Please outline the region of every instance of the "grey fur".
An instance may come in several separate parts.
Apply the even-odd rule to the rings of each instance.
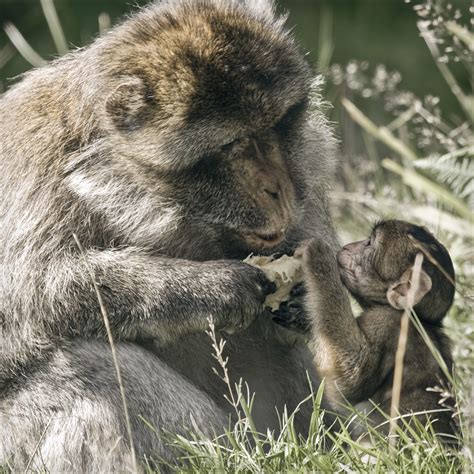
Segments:
[[[310,107],[289,118],[292,131],[283,138],[274,131],[266,132],[295,104],[309,95],[310,70],[268,1],[176,0],[150,5],[87,47],[29,73],[0,98],[0,271],[0,465],[8,460],[16,469],[45,466],[52,471],[112,471],[128,469],[130,458],[117,385],[97,300],[89,277],[71,234],[78,234],[103,295],[117,345],[132,420],[134,440],[139,456],[161,456],[171,461],[175,454],[163,440],[161,429],[181,434],[194,424],[208,435],[228,424],[229,408],[223,398],[224,388],[214,374],[206,318],[211,314],[220,330],[236,331],[226,346],[233,381],[243,377],[257,393],[255,415],[258,429],[278,428],[275,407],[293,409],[308,393],[306,369],[317,384],[307,347],[290,345],[283,333],[260,308],[269,286],[261,271],[237,261],[256,249],[236,237],[236,230],[268,229],[273,217],[255,203],[258,199],[236,184],[231,163],[222,171],[200,164],[199,157],[213,153],[228,142],[249,133],[262,143],[279,140],[282,160],[295,193],[291,223],[284,242],[266,252],[294,250],[300,241],[317,233],[335,246],[336,239],[327,207],[326,192],[334,161],[335,140],[320,110],[317,93]],[[204,75],[218,60],[194,56],[188,69],[188,55],[214,47],[215,30],[209,33],[210,18],[223,27],[217,52],[237,65],[244,55],[249,67],[238,72],[224,70],[244,107],[235,118],[223,116],[238,107],[234,102],[225,106],[212,91],[215,84]],[[312,407],[304,406],[296,422],[303,433]],[[146,427],[140,415],[157,428],[156,433]],[[219,172],[219,179],[209,180],[207,173]]]

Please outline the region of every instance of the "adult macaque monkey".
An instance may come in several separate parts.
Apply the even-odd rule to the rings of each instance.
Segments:
[[[271,0],[170,0],[152,4],[87,47],[28,74],[0,98],[0,265],[0,465],[7,463],[20,471],[24,468],[92,472],[122,471],[131,466],[129,443],[110,350],[88,267],[92,269],[109,316],[127,397],[137,456],[161,456],[171,461],[175,454],[164,442],[159,429],[182,434],[193,423],[205,433],[224,429],[231,411],[222,395],[227,390],[212,372],[214,362],[207,334],[207,317],[213,316],[217,329],[233,333],[226,346],[232,380],[244,379],[257,394],[254,414],[258,430],[278,428],[277,408],[293,409],[309,393],[306,370],[317,384],[310,352],[303,346],[289,346],[269,316],[261,314],[262,301],[273,288],[260,270],[238,261],[250,254],[290,253],[302,240],[318,233],[331,245],[337,243],[327,208],[325,188],[334,159],[334,139],[322,113],[308,106],[312,79],[309,67],[282,19],[275,16]],[[312,407],[303,406],[296,420],[297,429],[304,432]],[[86,251],[81,255],[73,238],[74,232]]]
[[[410,290],[413,292],[413,307],[427,333],[445,360],[447,367],[451,370],[452,360],[449,341],[443,332],[442,320],[452,304],[454,295],[454,269],[447,250],[424,228],[401,221],[392,220],[378,223],[366,240],[347,245],[335,255],[322,238],[314,240],[302,250],[305,258],[306,297],[311,337],[310,346],[314,354],[318,375],[325,378],[326,396],[338,410],[345,403],[357,404],[370,399],[386,413],[390,413],[395,357],[399,337],[401,316],[409,303]],[[401,415],[433,410],[431,414],[434,430],[448,442],[455,442],[452,404],[443,405],[440,393],[431,389],[447,384],[446,377],[416,328],[410,325],[404,364],[400,408]],[[429,257],[424,259],[417,287],[412,281],[413,266],[416,254],[424,251]],[[363,307],[363,312],[358,318],[354,318],[344,286]],[[387,420],[375,409],[372,414],[374,422],[380,423]]]

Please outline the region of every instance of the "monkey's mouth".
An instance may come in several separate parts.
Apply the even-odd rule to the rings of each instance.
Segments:
[[[270,248],[274,247],[278,245],[284,240],[286,233],[286,229],[282,229],[276,232],[261,232],[243,233],[241,234],[244,239],[250,246],[258,248]]]

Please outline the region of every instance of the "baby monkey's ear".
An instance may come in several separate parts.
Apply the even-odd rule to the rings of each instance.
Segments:
[[[105,107],[108,116],[115,128],[121,131],[132,131],[139,128],[146,118],[150,103],[150,99],[147,87],[143,80],[135,76],[126,77],[107,98]]]
[[[420,268],[419,272],[418,285],[414,284],[413,280],[414,266],[404,272],[399,280],[390,286],[386,294],[389,304],[396,309],[403,310],[411,306],[412,307],[419,303],[422,299],[430,290],[432,286],[432,281],[428,274]]]

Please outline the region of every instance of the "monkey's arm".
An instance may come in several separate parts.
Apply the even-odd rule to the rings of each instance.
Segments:
[[[368,399],[375,391],[386,374],[382,374],[384,363],[383,340],[373,338],[363,330],[358,319],[354,318],[347,292],[340,279],[337,263],[333,250],[322,240],[313,240],[305,252],[305,282],[307,289],[306,306],[311,329],[310,347],[315,357],[316,368],[320,376],[325,378],[327,395],[334,401],[347,401],[355,403]]]
[[[115,338],[139,338],[156,337],[162,340],[170,340],[184,332],[201,331],[208,327],[207,317],[212,316],[219,329],[235,330],[248,325],[261,310],[263,301],[272,288],[262,271],[241,262],[224,260],[203,262],[154,257],[133,249],[119,250],[87,251],[84,256],[79,255],[58,261],[49,268],[44,278],[42,306],[43,312],[58,321],[64,331],[69,331],[76,336],[93,336],[105,332],[96,295],[91,280],[90,269],[94,275],[106,308]]]

